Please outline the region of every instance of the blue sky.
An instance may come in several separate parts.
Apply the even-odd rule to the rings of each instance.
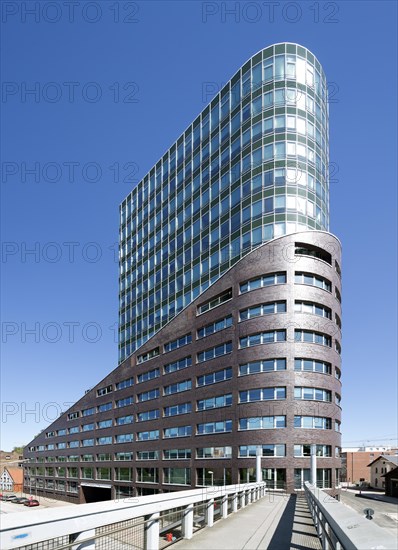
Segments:
[[[62,2],[25,2],[27,9],[40,5],[36,13],[27,13],[22,2],[2,2],[2,256],[2,403],[1,448],[6,450],[27,442],[117,365],[118,268],[116,250],[118,238],[118,204],[211,99],[211,97],[251,55],[270,44],[283,41],[298,42],[310,49],[320,59],[330,83],[330,130],[331,158],[335,171],[331,191],[331,229],[343,242],[343,442],[350,446],[368,443],[393,443],[397,433],[396,324],[396,51],[396,2],[128,2],[120,1],[76,2],[74,9]]]

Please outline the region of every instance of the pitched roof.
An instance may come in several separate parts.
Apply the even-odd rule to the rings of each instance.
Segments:
[[[5,471],[6,469],[13,480],[14,483],[18,484],[22,484],[23,482],[23,468],[13,467],[5,467]]]
[[[373,460],[368,466],[369,467],[377,461],[381,459],[383,459],[392,463],[397,466],[398,466],[398,456],[396,455],[380,455],[380,456]]]

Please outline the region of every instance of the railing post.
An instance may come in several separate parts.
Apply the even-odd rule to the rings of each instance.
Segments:
[[[250,504],[251,504],[252,498],[252,489],[249,489],[247,493],[247,503]]]
[[[211,528],[214,524],[214,499],[211,499],[207,501],[206,506],[206,526]]]
[[[240,494],[239,496],[240,502],[240,508],[244,508],[246,504],[245,491],[244,489]]]
[[[238,494],[236,493],[234,493],[232,499],[232,512],[235,513],[238,511]]]
[[[221,505],[221,517],[223,518],[227,518],[228,516],[228,495],[224,495],[222,498]]]
[[[81,532],[74,538],[74,542],[78,543],[78,544],[71,546],[72,550],[95,550],[95,528],[90,530]],[[90,541],[90,536],[92,538]],[[79,544],[79,540],[81,543]]]
[[[186,507],[183,514],[182,525],[182,535],[184,539],[188,539],[192,538],[193,532],[193,524],[194,508],[192,503],[187,506]]]
[[[159,518],[160,514],[158,512],[145,517],[145,521],[144,532],[144,550],[159,550]]]

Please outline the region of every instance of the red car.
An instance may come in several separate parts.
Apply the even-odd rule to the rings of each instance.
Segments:
[[[35,499],[30,499],[26,502],[24,502],[24,506],[32,507],[41,505],[40,504],[39,501]]]

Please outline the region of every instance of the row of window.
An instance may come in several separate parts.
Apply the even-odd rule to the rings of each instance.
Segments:
[[[126,443],[134,441],[134,433],[123,434],[63,442],[56,444],[40,445],[28,448],[32,451],[39,451],[85,447],[97,445],[109,445],[115,443]],[[286,399],[286,387],[276,387],[274,388],[258,388],[239,392],[240,403],[246,403],[271,400]],[[273,429],[286,427],[286,416],[276,416],[254,417],[239,419],[239,430]],[[332,419],[326,417],[294,416],[294,428],[307,428],[332,429]],[[331,402],[331,391],[313,388],[295,388],[295,399],[307,399]],[[196,425],[196,435],[225,432],[232,432],[232,420],[227,420],[219,422],[200,423]],[[230,393],[225,395],[198,401],[202,410],[228,406],[232,403],[232,397]],[[192,425],[163,428],[163,439],[192,436]],[[136,441],[143,441],[160,439],[160,430],[149,430],[136,433]],[[175,406],[175,414],[185,414],[181,410],[189,409],[189,403]],[[340,432],[340,422],[335,420],[335,430]],[[340,396],[337,397],[336,403],[340,401]]]
[[[257,360],[239,366],[239,376],[275,371],[286,370],[286,358],[276,358],[275,359]],[[326,362],[313,359],[295,358],[294,371],[314,372],[326,374],[331,374],[331,364]],[[281,341],[279,334],[283,333],[285,337],[285,331],[271,331],[248,336],[240,339],[240,344],[242,348],[270,342]],[[228,380],[232,378],[232,366],[227,368],[197,377],[197,388]],[[163,395],[167,396],[191,390],[192,386],[192,381],[188,379],[163,387]],[[325,335],[308,331],[296,331],[296,341],[321,343],[325,341]],[[155,388],[137,395],[137,403],[146,402],[160,397],[160,388]],[[150,411],[138,413],[137,421],[152,420],[159,417],[158,412]],[[115,401],[116,408],[121,408],[134,404],[134,395]],[[80,432],[79,426],[75,426],[68,429],[59,429],[56,435],[61,436]],[[133,422],[132,415],[115,418],[115,425],[123,425]],[[97,422],[97,428],[106,428],[113,425],[111,418]],[[103,412],[113,409],[112,402],[99,406],[97,412]],[[82,416],[86,417],[95,413],[97,408],[93,408],[82,410]],[[82,424],[82,431],[88,431],[96,428],[94,423]],[[79,412],[73,412],[68,415],[69,420],[78,418]],[[341,372],[336,366],[335,371],[335,377],[340,380]],[[226,344],[210,349],[214,351],[220,349],[224,352]],[[182,360],[181,367],[185,369],[188,365],[186,360]],[[52,431],[46,433],[46,437],[53,437],[56,433]],[[169,416],[168,407],[164,411],[164,416]],[[219,356],[210,353],[207,357],[212,358]],[[175,363],[177,369],[180,361]],[[204,354],[203,362],[207,360]]]
[[[125,452],[90,454],[53,457],[47,457],[46,462],[51,462],[55,463],[64,462],[109,462],[113,460],[123,462],[132,461],[135,456],[136,461],[157,460],[184,460],[191,459],[194,455],[198,459],[232,459],[232,446],[216,446],[212,447],[196,448],[193,454],[191,448],[156,450],[147,450],[131,452]],[[60,476],[62,477],[66,475],[66,467],[61,467],[28,466],[28,475],[47,476]],[[298,457],[309,457],[311,454],[311,444],[300,444],[293,445],[293,456]],[[237,448],[238,457],[243,457],[256,456],[257,445],[242,445]],[[316,455],[322,457],[332,457],[332,448],[330,445],[316,444]],[[281,456],[279,455],[271,454],[269,449],[275,445],[263,445],[263,456]],[[335,457],[339,459],[342,448],[335,446]],[[44,459],[31,459],[37,462],[44,462]],[[283,456],[286,456],[286,446],[283,444],[284,450]],[[273,417],[276,419],[284,417]],[[264,448],[268,449],[264,453]]]

